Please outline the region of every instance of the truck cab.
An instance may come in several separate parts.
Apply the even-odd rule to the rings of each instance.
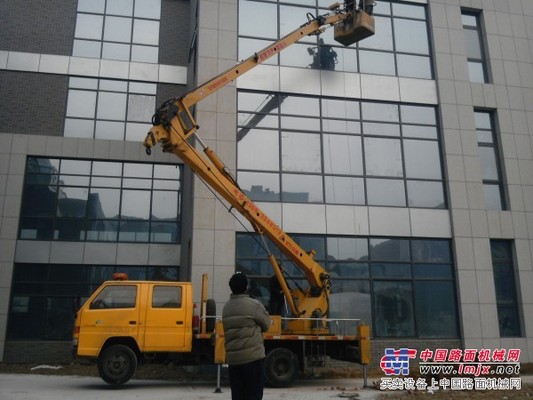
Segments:
[[[142,355],[149,353],[190,353],[193,345],[193,296],[191,283],[181,282],[137,281],[115,280],[105,282],[85,303],[77,313],[74,328],[73,344],[75,352],[78,357],[97,359],[100,374],[107,383],[119,384],[128,380],[133,375]]]

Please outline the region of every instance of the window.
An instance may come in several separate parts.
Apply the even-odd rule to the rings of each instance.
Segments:
[[[155,308],[181,308],[182,298],[182,288],[174,286],[154,286],[153,290],[152,307]]]
[[[161,9],[161,0],[123,0],[119,1],[111,0],[79,0],[73,48],[73,56],[154,63],[158,63],[159,28]]]
[[[26,264],[16,263],[13,272],[13,281],[8,319],[7,338],[18,340],[57,340],[66,341],[72,339],[72,329],[75,313],[89,297],[104,281],[110,280],[114,272],[126,272],[130,280],[174,281],[178,279],[179,267],[104,265],[37,264]]]
[[[457,307],[454,271],[449,240],[420,239],[373,238],[338,236],[291,235],[293,239],[306,251],[315,249],[315,260],[331,274],[332,292],[330,299],[330,318],[359,318],[371,324],[374,337],[458,338]],[[253,283],[255,296],[268,307],[270,297],[271,279],[274,274],[261,241],[255,234],[238,233],[237,238],[237,270],[246,273]],[[274,256],[280,261],[285,271],[288,285],[293,288],[298,283],[305,291],[306,285],[303,273],[281,254],[275,245],[269,243],[269,248],[274,250]]]
[[[482,176],[486,208],[496,210],[505,210],[506,206],[503,183],[500,165],[500,160],[498,148],[498,143],[494,126],[494,116],[492,112],[476,110],[475,113],[475,120],[479,150]]]
[[[28,157],[27,162],[18,239],[36,240],[131,242],[180,243],[181,185],[181,167],[173,165],[152,164]]]
[[[70,77],[64,133],[64,137],[97,138],[95,139],[142,141],[151,127],[151,119],[155,109],[156,96],[156,85],[145,83]]]
[[[334,40],[333,29],[327,30],[318,37],[314,36],[305,37],[277,55],[266,61],[267,64],[293,67],[318,69],[432,79],[433,73],[428,31],[428,19],[425,5],[419,4],[403,4],[386,1],[380,1],[373,10],[377,35],[372,36],[358,43],[347,47],[343,46]],[[306,22],[306,15],[310,14],[314,16],[328,13],[328,4],[321,0],[273,1],[239,0],[239,59],[245,59],[259,50],[287,34]]]
[[[462,11],[462,20],[465,39],[467,57],[468,69],[471,82],[485,83],[489,83],[487,63],[484,46],[481,22],[481,13],[469,11]]]
[[[517,288],[515,274],[515,269],[512,250],[512,242],[501,240],[490,240],[493,269],[500,335],[502,337],[517,337],[521,336],[521,328],[518,303]]]
[[[103,289],[91,303],[89,309],[106,309],[129,308],[134,308],[136,303],[137,286],[124,286],[108,286]]]
[[[238,176],[240,187],[255,201],[270,201],[433,208],[446,208],[436,114],[435,107],[307,96],[240,91],[238,95]]]

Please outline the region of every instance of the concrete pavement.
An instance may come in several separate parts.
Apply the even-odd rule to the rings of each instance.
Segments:
[[[118,388],[114,388],[106,384],[98,377],[54,376],[21,374],[0,374],[0,400],[110,400],[137,399],[146,400],[150,399],[159,400],[228,400],[232,398],[229,386],[222,386],[222,393],[214,393],[215,386],[213,382],[199,382],[189,383],[155,380],[139,380],[135,379]],[[296,382],[291,388],[281,389],[265,388],[263,400],[317,400],[340,399],[354,399],[357,392],[357,399],[366,400],[377,399],[382,392],[371,389],[362,389],[363,381],[358,379],[322,379]]]

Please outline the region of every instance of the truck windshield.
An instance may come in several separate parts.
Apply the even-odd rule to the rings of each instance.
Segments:
[[[120,285],[113,285],[111,286],[106,286],[90,304],[90,309],[106,309],[127,308],[131,308],[135,307],[136,299],[137,287],[132,285],[128,286]]]

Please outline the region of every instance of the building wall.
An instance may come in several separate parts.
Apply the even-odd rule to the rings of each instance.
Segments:
[[[533,313],[531,292],[533,247],[532,184],[533,166],[531,133],[533,129],[532,108],[533,100],[532,38],[533,6],[527,1],[498,2],[484,1],[419,0],[414,3],[428,4],[436,75],[435,81],[337,72],[331,73],[266,65],[260,66],[237,80],[236,88],[278,91],[291,93],[318,94],[353,98],[439,105],[449,206],[449,210],[269,203],[259,204],[285,231],[297,233],[414,237],[451,238],[454,246],[462,345],[471,348],[518,348],[522,350],[521,360],[527,362],[533,359],[533,328],[528,317]],[[229,294],[227,288],[217,283],[227,281],[233,270],[233,253],[225,250],[234,248],[234,231],[242,231],[242,227],[230,221],[226,212],[201,185],[195,184],[195,195],[192,267],[193,275],[206,271],[215,277],[212,290],[218,302],[223,303]],[[202,82],[232,65],[236,52],[237,21],[235,17],[236,1],[203,1],[199,2],[198,82]],[[474,108],[489,109],[497,112],[504,168],[504,178],[509,204],[509,211],[494,211],[485,209],[479,154],[474,123]],[[517,338],[500,338],[490,248],[490,239],[508,239],[514,242],[523,335]],[[236,146],[233,135],[236,130],[234,110],[235,87],[231,84],[198,106],[198,120],[206,129],[200,133],[229,163],[230,170],[235,168]],[[489,84],[471,83],[468,75],[461,14],[461,8],[482,10],[493,82]]]
[[[290,68],[262,65],[198,104],[196,111],[202,139],[216,150],[232,172],[236,170],[236,88],[435,105],[439,107],[449,210],[406,208],[269,203],[258,204],[287,231],[295,233],[430,238],[445,238],[453,240],[462,346],[472,348],[521,348],[523,363],[533,361],[533,291],[533,147],[533,4],[528,0],[493,1],[479,0],[415,0],[429,7],[436,80],[430,80]],[[185,179],[186,206],[182,246],[38,242],[16,241],[26,154],[135,161],[176,162],[175,158],[155,150],[149,159],[138,143],[62,137],[68,76],[85,76],[159,83],[157,102],[184,93],[186,83],[195,86],[234,65],[237,59],[238,0],[162,1],[159,65],[84,59],[71,56],[77,2],[50,1],[44,11],[41,2],[4,2],[0,7],[0,85],[3,94],[0,100],[0,221],[0,359],[18,361],[22,343],[5,343],[6,327],[14,262],[89,262],[175,264],[180,257],[184,276],[198,286],[203,272],[209,273],[210,296],[215,298],[220,310],[230,294],[226,283],[235,269],[235,234],[243,229],[196,176]],[[473,108],[496,110],[509,211],[492,211],[485,208]],[[500,338],[490,248],[490,239],[510,239],[514,244],[523,335],[518,338]],[[469,82],[460,7],[482,10],[493,83],[479,84]],[[403,344],[417,348],[438,344],[421,340],[389,340],[376,340],[376,349]],[[459,340],[445,340],[442,345],[459,346]],[[197,30],[196,46],[191,46],[192,31]],[[380,351],[375,349],[374,360],[379,359]]]
[[[531,50],[533,32],[528,27],[533,20],[533,7],[526,1],[494,2],[487,2],[431,0],[430,5],[439,96],[442,118],[442,132],[444,137],[446,168],[449,184],[450,210],[453,230],[464,344],[467,348],[522,348],[521,360],[530,362],[533,358],[533,328],[529,316],[533,313],[531,291],[527,289],[533,278],[532,259],[533,242],[532,217],[533,193],[531,189],[533,169],[531,133],[533,129],[532,111],[533,77]],[[519,338],[500,338],[489,239],[508,239],[514,241],[523,319],[523,336]],[[473,112],[474,108],[495,110],[497,114],[509,211],[492,211],[485,208],[478,147]],[[471,83],[466,66],[466,51],[461,18],[461,8],[482,9],[488,52],[488,62],[492,71],[492,84]]]
[[[161,12],[159,64],[92,59],[71,56],[72,52],[78,1],[30,1],[22,3],[4,2],[0,5],[0,83],[2,95],[0,101],[0,225],[0,361],[19,362],[54,362],[70,360],[70,342],[55,342],[51,345],[38,341],[5,341],[14,263],[42,263],[75,264],[180,266],[181,246],[168,244],[71,242],[17,240],[26,160],[27,155],[67,158],[160,163],[177,163],[176,158],[157,150],[149,158],[140,143],[110,140],[63,137],[69,77],[81,77],[119,79],[158,84],[157,99],[158,103],[183,93],[186,87],[188,56],[191,34],[189,30],[189,1],[162,0]],[[191,193],[187,187],[183,193]]]

